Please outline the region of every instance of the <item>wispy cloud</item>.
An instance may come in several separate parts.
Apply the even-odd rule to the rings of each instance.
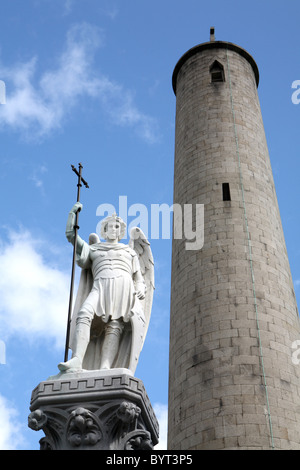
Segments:
[[[72,10],[74,4],[74,0],[64,0],[63,7],[63,13],[65,16],[70,14]]]
[[[0,64],[0,76],[7,83],[6,105],[0,106],[0,127],[8,126],[30,137],[40,138],[48,135],[55,130],[61,129],[66,119],[80,102],[81,98],[89,98],[99,100],[102,104],[103,110],[110,118],[113,125],[124,126],[135,130],[141,138],[152,143],[157,140],[158,128],[156,120],[140,110],[134,101],[133,93],[104,75],[99,73],[94,64],[96,52],[103,44],[103,35],[100,29],[86,23],[75,25],[68,31],[64,48],[56,60],[56,67],[51,70],[44,70],[38,77],[38,57],[32,57],[29,61],[8,67]]]
[[[1,424],[0,429],[0,450],[16,450],[22,447],[25,441],[22,435],[22,425],[19,420],[18,413],[16,409],[10,401],[4,397],[5,396],[0,395],[0,420]]]
[[[65,334],[68,301],[69,281],[69,275],[47,262],[44,254],[47,243],[36,239],[28,230],[19,232],[11,232],[7,241],[2,241],[0,245],[0,296],[1,300],[0,309],[0,337],[5,340],[11,336],[16,334],[29,340],[32,338],[48,340],[57,347],[63,347]],[[49,257],[49,246],[47,249]]]
[[[42,191],[43,191],[43,177],[48,170],[46,166],[44,165],[37,165],[34,170],[32,174],[28,177],[34,184],[34,185]]]
[[[149,143],[156,143],[159,139],[158,123],[155,119],[140,111],[135,104],[133,94],[122,86],[111,82],[106,82],[105,90],[99,96],[107,113],[113,123],[119,126],[133,128],[139,136]]]
[[[100,10],[104,15],[108,17],[112,20],[114,20],[117,16],[119,14],[119,10],[117,6],[111,3],[111,0],[110,0],[106,7],[100,9]]]
[[[159,423],[159,443],[155,446],[155,450],[167,450],[167,439],[168,417],[168,405],[160,403],[155,403],[153,407],[154,409],[155,414]]]

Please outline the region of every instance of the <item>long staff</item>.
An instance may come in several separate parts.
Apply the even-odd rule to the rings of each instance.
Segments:
[[[71,280],[70,291],[69,304],[67,324],[66,341],[65,346],[65,350],[64,361],[66,362],[68,359],[69,340],[70,334],[70,327],[72,310],[73,294],[74,286],[75,270],[76,252],[77,238],[78,228],[79,230],[78,221],[78,216],[80,209],[75,213],[75,222],[74,229],[75,233],[73,250],[72,267]],[[82,174],[82,169],[83,167],[80,162],[78,171],[72,164],[71,167],[72,169],[78,177],[77,190],[77,202],[80,202],[80,191],[83,183],[87,189],[89,188],[88,183],[83,179]]]

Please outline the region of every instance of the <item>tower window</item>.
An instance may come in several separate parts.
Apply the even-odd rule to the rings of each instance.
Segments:
[[[223,197],[223,201],[231,201],[231,199],[229,183],[223,183],[222,186]]]
[[[212,83],[220,82],[224,82],[225,81],[224,70],[223,66],[218,61],[214,61],[214,62],[210,68],[211,80]]]

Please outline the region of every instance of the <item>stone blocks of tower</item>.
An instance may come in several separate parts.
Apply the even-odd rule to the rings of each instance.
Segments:
[[[184,239],[173,239],[172,251],[168,449],[300,449],[300,365],[294,364],[292,358],[292,343],[300,338],[299,318],[263,124],[257,90],[259,75],[255,61],[245,50],[231,43],[214,40],[191,49],[178,61],[173,74],[173,86],[176,97],[175,161],[174,172],[174,204],[204,204],[204,244],[201,250],[186,250]]]

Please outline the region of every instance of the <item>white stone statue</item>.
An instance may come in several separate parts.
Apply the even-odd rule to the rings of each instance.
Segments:
[[[97,234],[90,234],[89,245],[78,236],[76,248],[76,262],[82,269],[78,291],[71,322],[70,335],[70,347],[72,351],[72,358],[66,362],[59,363],[58,368],[62,371],[94,370],[101,369],[126,368],[134,374],[140,353],[142,349],[150,319],[154,287],[154,264],[150,244],[141,230],[137,227],[131,229],[129,246],[119,242],[124,237],[126,225],[121,218],[114,214],[102,221],[101,235],[106,241],[101,243]],[[76,212],[82,208],[81,203],[76,203],[70,211],[67,223],[66,234],[68,241],[74,244],[74,228]]]

